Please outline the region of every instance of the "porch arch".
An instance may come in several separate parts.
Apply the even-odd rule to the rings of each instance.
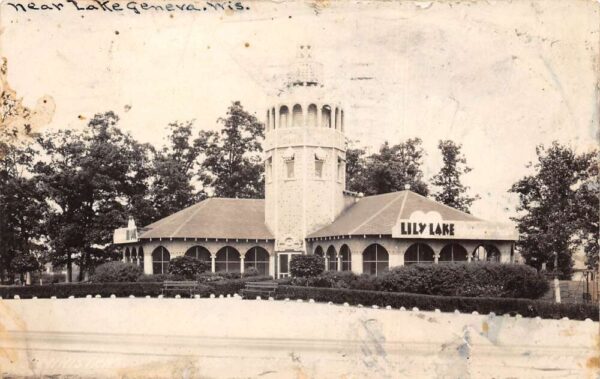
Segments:
[[[389,255],[386,249],[381,245],[376,243],[370,245],[364,250],[362,254],[363,260],[363,273],[374,275],[379,275],[389,269]]]
[[[170,254],[168,250],[163,246],[159,246],[153,251],[152,256],[153,270],[153,274],[164,274],[168,273],[168,269],[170,260]]]
[[[434,252],[432,248],[428,245],[424,243],[416,243],[409,246],[404,255],[404,264],[408,265],[420,263],[434,263]]]

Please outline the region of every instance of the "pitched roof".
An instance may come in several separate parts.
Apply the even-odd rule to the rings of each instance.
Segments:
[[[308,238],[348,235],[392,235],[392,230],[398,219],[409,219],[412,213],[416,211],[427,212],[438,212],[444,221],[483,221],[469,214],[434,201],[411,191],[400,191],[385,194],[365,197],[345,210],[333,223],[309,235]]]
[[[143,239],[154,238],[206,238],[273,239],[273,235],[265,225],[265,209],[264,200],[253,199],[209,198],[153,223],[145,227],[139,238]]]

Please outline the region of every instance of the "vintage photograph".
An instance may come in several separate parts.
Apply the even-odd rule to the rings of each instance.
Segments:
[[[5,377],[162,378],[600,378],[599,229],[600,2],[594,1],[333,1],[222,1],[4,0],[0,8],[0,373]]]

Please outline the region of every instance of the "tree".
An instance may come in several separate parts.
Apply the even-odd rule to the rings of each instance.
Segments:
[[[471,205],[479,196],[470,197],[467,193],[469,188],[461,183],[461,176],[470,172],[472,169],[467,166],[466,159],[461,152],[461,145],[449,140],[440,140],[438,146],[443,158],[443,165],[439,172],[433,177],[432,184],[440,189],[434,195],[435,200],[454,208],[468,213]]]
[[[572,255],[577,245],[577,235],[581,234],[580,201],[589,196],[575,189],[590,177],[589,172],[593,154],[577,154],[570,148],[554,142],[550,147],[538,146],[536,150],[538,161],[528,165],[536,171],[531,175],[525,176],[513,185],[510,191],[518,194],[520,203],[517,209],[521,216],[515,217],[520,235],[517,245],[527,263],[539,269],[546,263],[548,270],[555,271],[560,279],[570,279],[572,272]],[[598,213],[596,204],[590,199],[590,203],[585,206],[587,212],[593,213],[597,223]]]
[[[347,190],[359,193],[363,193],[367,192],[367,163],[365,157],[365,149],[350,147],[346,151],[346,188]]]
[[[600,213],[600,194],[599,169],[600,165],[598,151],[594,151],[590,153],[583,155],[582,159],[586,161],[584,164],[587,168],[581,172],[580,181],[575,186],[575,202],[574,200],[577,221],[579,230],[575,240],[578,245],[582,247],[586,255],[586,264],[588,268],[598,270],[599,266],[599,253],[600,229],[599,217]]]
[[[134,214],[147,197],[143,194],[148,185],[148,179],[150,172],[148,167],[149,147],[138,143],[129,135],[117,128],[118,117],[112,112],[95,115],[84,131],[62,130],[41,136],[38,140],[43,152],[43,159],[36,163],[35,169],[36,177],[50,206],[46,216],[45,228],[50,248],[49,259],[55,265],[66,265],[68,281],[72,281],[72,264],[76,263],[80,268],[80,280],[85,271],[92,271],[95,265],[110,259],[113,254],[105,254],[105,249],[111,244],[113,230],[125,224],[130,214]]]
[[[18,251],[14,256],[11,262],[11,267],[14,272],[19,274],[22,284],[25,280],[24,275],[29,272],[37,271],[42,267],[38,260],[32,252],[26,251],[28,252]]]
[[[160,219],[191,205],[205,198],[206,194],[203,190],[197,191],[194,187],[193,183],[200,155],[204,152],[206,145],[203,138],[191,139],[193,122],[189,121],[185,123],[175,122],[169,124],[170,132],[168,139],[168,144],[155,154],[153,165],[153,173],[154,177],[151,190],[152,203],[151,207],[155,212],[152,219]]]
[[[426,196],[429,192],[427,184],[423,181],[422,162],[425,154],[421,146],[422,141],[418,138],[412,138],[395,145],[390,145],[387,141],[380,147],[379,152],[371,155],[366,159],[365,176],[365,194],[372,195],[404,190],[408,187],[413,191],[422,195]]]
[[[218,133],[203,131],[196,142],[200,145],[206,147],[205,158],[199,173],[199,176],[206,187],[212,188],[215,196],[234,198],[264,198],[264,168],[261,157],[262,147],[262,140],[264,136],[264,125],[258,121],[256,117],[246,112],[239,102],[234,102],[228,109],[226,118],[220,118],[219,122],[225,127]]]

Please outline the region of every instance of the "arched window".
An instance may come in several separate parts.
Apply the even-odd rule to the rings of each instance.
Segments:
[[[404,265],[409,265],[419,263],[433,263],[434,259],[434,253],[431,247],[423,243],[417,243],[410,246],[406,251],[404,257]]]
[[[217,252],[215,262],[215,272],[240,272],[241,261],[239,252],[235,248],[228,246],[222,248]]]
[[[308,117],[307,121],[308,127],[316,127],[317,125],[317,106],[314,104],[310,104],[308,108]]]
[[[337,256],[335,248],[331,245],[327,250],[328,267],[326,268],[330,271],[337,271],[338,267]]]
[[[193,246],[186,251],[185,256],[193,257],[202,261],[209,262],[211,262],[211,254],[209,250],[202,246]]]
[[[274,129],[276,128],[276,123],[275,108],[272,108],[271,111],[271,128]]]
[[[256,268],[261,275],[269,275],[269,254],[264,248],[260,247],[254,247],[247,251],[245,255],[244,266],[245,270],[246,270],[252,267]]]
[[[363,258],[363,273],[374,275],[378,275],[388,270],[389,268],[389,255],[386,249],[382,246],[378,244],[372,244],[365,249],[362,254]]]
[[[303,119],[302,108],[299,104],[295,104],[293,108],[292,113],[292,125],[295,127],[302,127],[303,125]]]
[[[331,128],[331,110],[330,106],[326,105],[325,104],[322,108],[322,123],[321,127],[330,128]]]
[[[170,254],[168,250],[163,246],[159,246],[154,250],[152,254],[153,266],[153,274],[164,274],[168,273],[168,270],[170,258]]]
[[[349,248],[345,243],[340,249],[341,263],[341,271],[350,271],[352,270],[351,265],[351,252]]]
[[[314,254],[320,256],[324,258],[325,256],[323,250],[321,246],[317,246],[314,252]]]
[[[335,111],[335,120],[334,127],[337,131],[338,130],[340,126],[339,111],[339,110],[336,106]]]
[[[131,252],[131,263],[135,264],[139,264],[138,263],[137,249],[134,247],[132,247]]]
[[[270,110],[268,110],[266,114],[266,120],[265,127],[267,130],[268,132],[271,128],[270,115]]]
[[[467,252],[465,248],[458,244],[455,243],[446,245],[441,251],[438,262],[450,262],[467,261]]]
[[[284,128],[288,126],[288,119],[289,111],[287,106],[282,106],[280,107],[279,116],[279,128]]]
[[[143,247],[141,247],[138,249],[139,263],[140,267],[144,268],[144,254]]]
[[[131,256],[129,248],[127,247],[125,250],[125,261],[126,263],[130,263],[131,261]]]
[[[490,244],[482,244],[475,249],[473,255],[473,260],[477,261],[500,262],[500,253],[498,249],[494,245]]]

